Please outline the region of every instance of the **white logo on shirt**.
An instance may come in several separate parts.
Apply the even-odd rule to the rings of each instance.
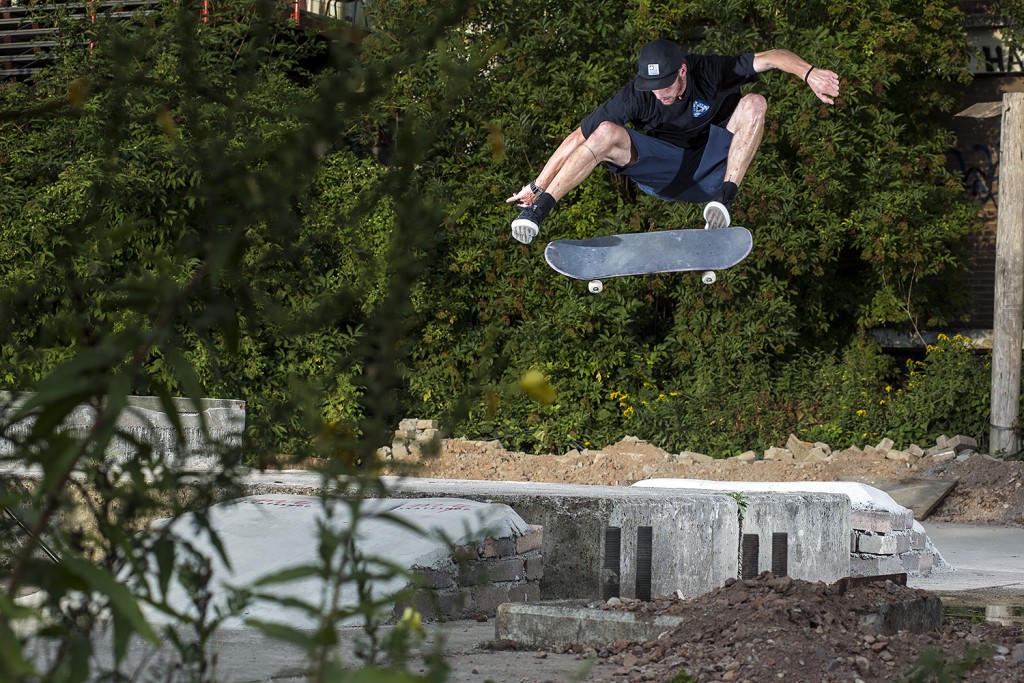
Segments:
[[[647,68],[648,76],[660,76],[660,69],[658,64],[649,64]]]
[[[692,108],[692,113],[693,117],[698,118],[702,117],[708,112],[710,108],[709,104],[699,99],[694,101]]]

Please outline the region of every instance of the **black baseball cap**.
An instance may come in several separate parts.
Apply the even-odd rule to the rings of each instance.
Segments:
[[[669,86],[674,82],[683,63],[682,49],[675,42],[665,39],[658,39],[646,43],[640,50],[638,72],[634,82],[635,89],[641,91],[650,91],[663,89]]]

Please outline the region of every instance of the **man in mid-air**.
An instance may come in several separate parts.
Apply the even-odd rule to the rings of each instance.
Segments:
[[[777,49],[734,56],[683,54],[678,44],[661,38],[645,44],[640,51],[638,76],[586,117],[560,144],[535,180],[507,199],[522,209],[511,225],[513,237],[526,244],[539,234],[540,225],[558,201],[590,175],[599,164],[633,180],[642,191],[669,201],[706,202],[703,213],[707,228],[722,228],[731,225],[731,209],[739,187],[762,140],[767,103],[763,95],[740,93],[741,86],[757,80],[760,73],[776,68],[802,79],[820,100],[831,105],[839,93],[839,77],[835,72],[815,67],[787,49]]]

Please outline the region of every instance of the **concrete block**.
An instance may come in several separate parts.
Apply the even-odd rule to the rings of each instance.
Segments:
[[[893,449],[894,443],[892,439],[885,437],[880,443],[875,446],[876,450],[884,453],[889,451]]]
[[[641,528],[650,528],[653,541],[650,550],[651,590],[652,597],[680,590],[684,596],[696,596],[722,586],[726,579],[738,576],[739,510],[736,500],[721,493],[520,482],[385,478],[390,496],[427,497],[446,495],[465,499],[505,503],[518,513],[528,524],[543,526],[542,549],[544,571],[539,594],[545,599],[601,599],[610,574],[604,569],[606,528],[615,527],[620,530],[619,571],[613,573],[623,597],[635,597],[640,546],[637,538]]]
[[[978,447],[977,441],[971,437],[962,435],[958,435],[946,441],[945,448],[954,450],[958,454],[966,450],[970,450],[977,451]]]
[[[180,437],[159,398],[151,396],[128,396],[126,406],[117,423],[117,428],[128,438],[115,437],[107,449],[107,455],[113,463],[127,462],[138,456],[139,449],[134,441],[151,446],[155,454],[162,458],[166,466],[179,470],[208,470],[219,466],[219,451],[240,445],[245,426],[245,401],[230,399],[201,399],[197,402],[184,398],[173,398],[172,403],[181,427]],[[80,437],[90,432],[95,424],[97,412],[92,406],[82,405],[71,410],[61,429]],[[32,395],[0,392],[0,400],[6,409],[16,409]],[[34,423],[34,417],[29,417],[8,429],[11,436],[28,435]],[[0,444],[0,456],[13,455],[14,447],[10,441],[4,439]]]
[[[421,419],[415,421],[415,428],[421,430],[433,430],[436,432],[439,428],[439,422],[436,420],[431,420]]]
[[[885,555],[894,555],[906,552],[910,550],[911,540],[910,536],[906,534],[872,535],[861,534],[858,538],[857,552],[870,554]]]
[[[771,447],[764,452],[764,460],[772,460],[787,461],[794,460],[794,456],[792,452],[784,448]]]
[[[868,555],[856,554],[850,557],[850,576],[876,576],[904,572],[902,561],[899,557],[890,555]]]
[[[883,603],[876,612],[860,615],[860,623],[863,628],[880,635],[893,635],[901,631],[909,631],[915,633],[925,633],[937,630],[941,624],[942,603],[938,596],[930,595],[919,598]]]
[[[594,647],[602,647],[619,640],[634,642],[647,642],[656,640],[661,633],[675,629],[683,623],[682,617],[668,615],[646,616],[624,611],[605,611],[587,608],[579,603],[503,604],[498,609],[495,627],[496,639],[508,640],[532,647],[558,647],[577,643]]]
[[[851,505],[848,496],[831,493],[760,493],[748,492],[741,528],[741,534],[756,534],[758,538],[758,563],[760,571],[770,570],[779,559],[780,551],[785,553],[789,576],[800,579],[830,583],[850,575],[850,549],[849,538]],[[785,547],[777,547],[783,540],[775,534],[786,534]]]
[[[908,508],[902,511],[854,509],[851,515],[852,529],[877,533],[890,533],[894,531],[906,531],[911,529],[913,525],[913,513]]]
[[[399,431],[403,431],[414,432],[417,428],[418,420],[414,418],[408,418],[400,420],[398,428]]]

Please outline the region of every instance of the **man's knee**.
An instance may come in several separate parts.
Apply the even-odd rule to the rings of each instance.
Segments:
[[[607,151],[616,147],[621,147],[624,143],[628,144],[629,135],[625,128],[609,121],[605,121],[600,124],[596,128],[587,139],[587,144],[602,151]]]
[[[746,124],[763,122],[765,118],[767,110],[767,101],[765,97],[759,94],[751,93],[742,97],[734,113],[734,118]]]

